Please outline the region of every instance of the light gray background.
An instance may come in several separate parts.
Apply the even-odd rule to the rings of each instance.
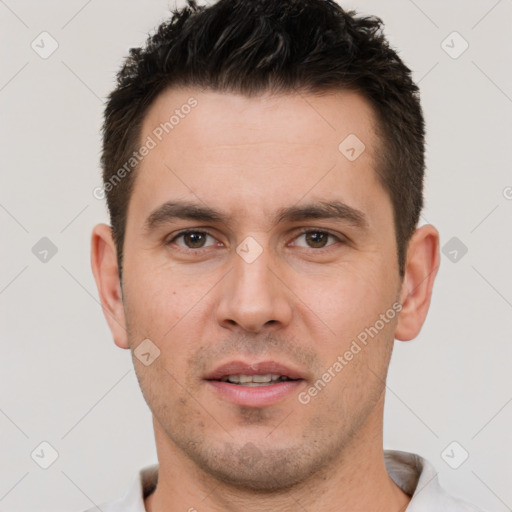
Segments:
[[[104,204],[93,197],[92,190],[100,185],[99,154],[103,100],[114,85],[114,75],[128,49],[144,42],[147,33],[167,16],[167,1],[75,0],[65,2],[0,0],[1,57],[0,84],[2,185],[0,191],[1,252],[0,281],[1,339],[0,374],[0,511],[77,511],[120,497],[141,467],[156,461],[150,413],[139,390],[129,352],[115,347],[101,310],[89,262],[90,231],[96,222],[108,221]],[[455,236],[468,247],[468,252],[455,263],[443,254],[429,317],[416,341],[396,344],[390,369],[385,416],[385,447],[417,452],[434,463],[444,488],[490,511],[512,511],[512,271],[512,176],[510,160],[512,105],[512,2],[508,0],[447,0],[343,1],[343,5],[383,17],[387,34],[420,83],[428,130],[426,204],[422,222],[432,223],[440,230],[442,246]],[[454,440],[468,451],[470,457],[457,469],[450,468],[440,454]],[[49,32],[60,46],[48,59],[42,59],[30,46],[43,30]],[[48,469],[41,469],[30,455],[44,441],[50,443],[60,455]],[[441,43],[455,30],[469,43],[469,48],[455,60],[446,53]],[[58,253],[43,264],[31,250],[42,237],[48,237],[57,247]],[[456,52],[463,41],[450,37],[446,43]]]

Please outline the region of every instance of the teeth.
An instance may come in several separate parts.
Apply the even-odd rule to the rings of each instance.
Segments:
[[[226,376],[221,379],[222,381],[227,382],[243,385],[250,386],[254,386],[275,383],[275,382],[289,380],[287,377],[276,374],[267,374],[263,375],[232,375]]]

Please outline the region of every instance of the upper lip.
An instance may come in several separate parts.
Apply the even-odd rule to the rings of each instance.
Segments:
[[[285,376],[291,379],[302,379],[304,378],[299,371],[274,361],[266,361],[246,363],[241,361],[230,361],[216,368],[205,376],[205,380],[219,380],[224,377],[232,375],[248,375],[246,376],[271,374]]]

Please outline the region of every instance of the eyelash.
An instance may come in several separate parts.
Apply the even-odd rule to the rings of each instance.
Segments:
[[[303,228],[295,237],[294,240],[300,236],[306,234],[313,233],[327,235],[333,238],[338,242],[342,243],[346,243],[346,240],[326,230],[320,229]],[[165,242],[165,245],[171,245],[179,238],[191,233],[212,236],[210,237],[215,238],[212,234],[207,231],[196,229],[187,229],[179,232],[171,239]],[[319,252],[321,251],[326,252],[337,245],[336,242],[325,247],[317,248],[307,248],[303,247],[303,249]],[[204,247],[195,249],[178,246],[179,249],[188,252],[192,252],[199,253],[212,247],[213,246]]]

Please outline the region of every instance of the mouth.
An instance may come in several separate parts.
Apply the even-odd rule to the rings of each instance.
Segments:
[[[233,375],[225,376],[220,379],[220,382],[227,382],[241,386],[252,387],[274,385],[280,382],[293,381],[300,379],[292,379],[284,375],[274,374],[258,374],[256,375]]]
[[[210,385],[216,396],[240,406],[249,407],[262,407],[274,404],[286,398],[304,384],[305,378],[299,371],[274,361],[268,361],[249,363],[233,361],[219,367],[205,377],[205,381]]]

